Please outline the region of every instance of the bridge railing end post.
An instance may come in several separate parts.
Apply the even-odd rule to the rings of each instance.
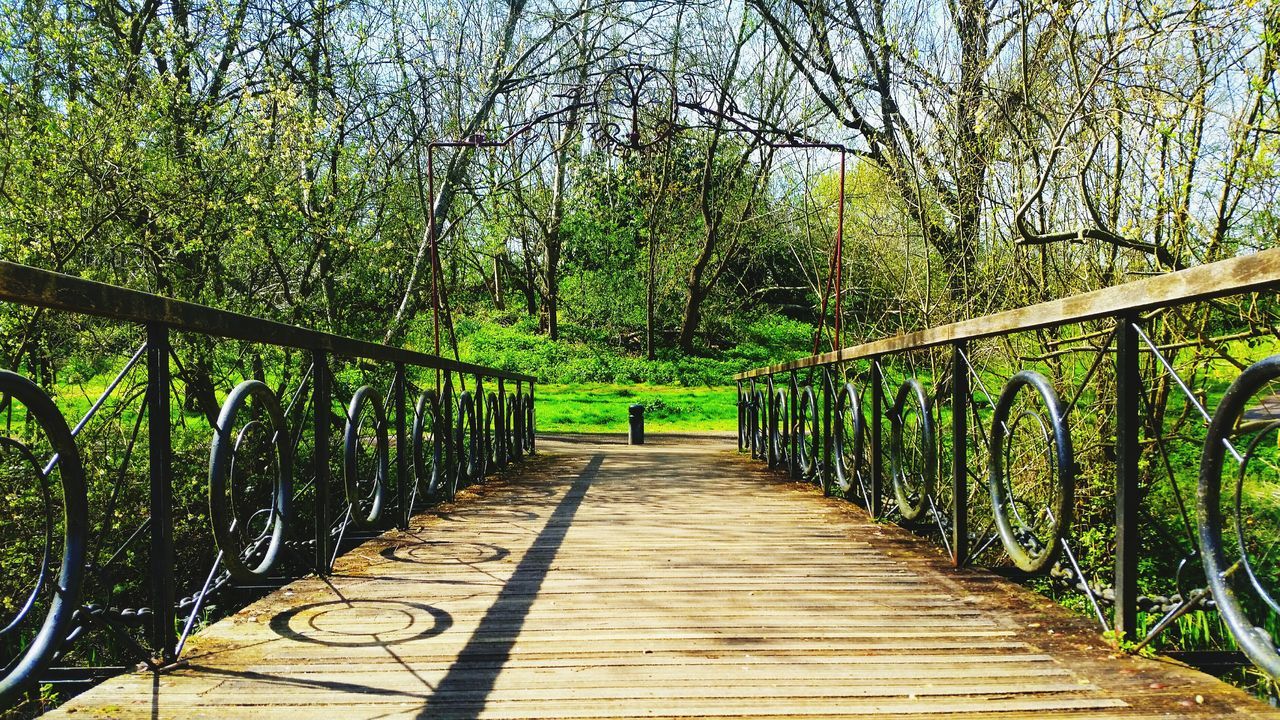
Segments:
[[[331,380],[329,372],[327,352],[315,349],[312,354],[314,380],[313,389],[314,429],[315,446],[314,451],[315,494],[314,501],[314,537],[315,543],[314,568],[318,575],[327,575],[331,569],[329,509],[329,497],[331,481],[329,448],[331,389]]]
[[[152,618],[150,631],[152,644],[162,662],[167,663],[174,660],[176,647],[173,527],[172,473],[171,379],[170,362],[171,346],[168,326],[150,322],[146,327],[147,345],[147,406],[150,496],[149,504],[150,522],[150,574]]]
[[[968,563],[968,498],[967,479],[968,465],[967,424],[970,407],[970,386],[966,360],[967,342],[961,341],[954,344],[952,355],[952,395],[951,402],[952,424],[952,495],[953,499],[952,538],[953,565],[960,568]]]
[[[1135,324],[1138,320],[1137,315],[1126,313],[1116,317],[1116,373],[1115,452],[1117,465],[1115,586],[1114,627],[1117,634],[1129,640],[1134,640],[1137,629],[1137,582],[1140,533],[1138,520],[1140,447],[1139,442],[1139,393],[1143,392],[1139,361],[1139,335]]]
[[[869,512],[874,517],[880,517],[883,510],[883,491],[884,469],[882,446],[884,401],[883,384],[883,369],[878,357],[873,357],[871,371],[872,396],[871,421],[871,439],[869,451],[871,462],[870,492],[871,496]]]

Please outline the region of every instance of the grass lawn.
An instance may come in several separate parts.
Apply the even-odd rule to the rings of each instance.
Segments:
[[[736,431],[736,389],[732,386],[716,387],[691,387],[652,385],[578,384],[561,385],[540,383],[535,388],[537,407],[537,423],[539,432],[626,432],[628,425],[628,405],[646,404],[646,432],[679,432]]]

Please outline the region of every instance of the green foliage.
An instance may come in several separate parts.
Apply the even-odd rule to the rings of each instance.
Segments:
[[[716,432],[733,432],[736,427],[736,389],[732,387],[681,387],[654,385],[623,385],[592,383],[580,383],[568,385],[549,384],[536,387],[539,432],[625,432],[628,427],[628,407],[639,403],[645,406],[645,426],[648,433],[676,432],[687,433]]]
[[[573,323],[562,323],[562,339],[554,342],[541,332],[532,318],[503,316],[483,319],[475,315],[458,322],[459,352],[463,360],[509,370],[530,373],[544,382],[565,384],[574,383],[640,383],[687,386],[720,386],[730,382],[733,374],[765,363],[807,355],[812,337],[812,328],[806,324],[776,315],[765,315],[742,326],[738,341],[722,352],[699,357],[663,350],[655,360],[649,362],[639,353],[614,344],[601,332]],[[420,325],[410,335],[410,343],[417,348],[430,348],[430,327]]]

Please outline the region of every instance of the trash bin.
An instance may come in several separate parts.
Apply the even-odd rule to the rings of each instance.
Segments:
[[[634,404],[629,406],[629,425],[628,444],[633,445],[639,445],[644,444],[644,405],[640,404]]]

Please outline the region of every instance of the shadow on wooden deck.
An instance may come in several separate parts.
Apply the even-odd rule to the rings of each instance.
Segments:
[[[920,717],[1075,718],[1280,718],[1280,713],[1204,674],[1167,661],[1122,656],[1110,650],[1087,622],[1034,593],[981,569],[952,570],[938,548],[899,527],[872,522],[856,507],[769,472],[733,452],[733,436],[631,447],[589,436],[539,442],[545,453],[508,476],[467,491],[455,503],[416,517],[410,531],[388,533],[342,556],[331,578],[304,578],[198,633],[186,663],[163,674],[134,673],[111,679],[52,714],[64,718],[422,719],[765,717]]]

